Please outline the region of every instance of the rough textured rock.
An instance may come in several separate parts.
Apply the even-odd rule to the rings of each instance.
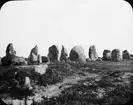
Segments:
[[[30,54],[28,58],[28,64],[37,64],[42,63],[41,58],[41,57],[38,53],[38,46],[36,45],[33,49],[32,47]]]
[[[2,59],[0,56],[0,65],[2,65],[1,59]]]
[[[44,65],[40,65],[35,67],[35,72],[36,72],[42,75],[43,74],[45,74],[46,70],[48,67],[48,65],[46,64]]]
[[[122,53],[122,55],[123,59],[127,59],[128,60],[131,58],[129,52],[126,50],[125,49]]]
[[[130,54],[130,59],[133,60],[133,54]]]
[[[75,61],[86,62],[86,57],[85,56],[83,47],[79,46],[74,46],[71,50],[69,56],[71,61]]]
[[[111,60],[114,61],[121,61],[121,57],[120,50],[118,49],[114,49],[111,53]]]
[[[6,56],[4,56],[1,60],[3,66],[17,65],[22,65],[26,64],[26,62],[24,58],[22,57],[16,56],[16,52],[13,47],[13,44],[11,43],[9,44],[8,45],[6,49]]]
[[[90,58],[86,58],[86,61],[89,62],[92,60]]]
[[[68,53],[66,48],[62,45],[61,56],[60,57],[60,61],[66,61],[68,58]]]
[[[89,47],[89,54],[88,54],[90,58],[92,61],[96,61],[98,59],[98,55],[96,51],[95,45],[93,45]]]
[[[102,58],[100,57],[98,57],[97,61],[102,61]]]
[[[42,58],[40,54],[38,54],[38,63],[42,63]]]
[[[48,54],[48,59],[50,62],[54,62],[58,61],[59,52],[59,48],[55,45],[53,45],[49,47]]]
[[[15,51],[12,43],[9,43],[6,49],[6,56],[15,56],[16,55],[16,51]]]
[[[43,63],[47,63],[48,62],[48,58],[45,56],[41,56],[42,62]]]
[[[23,57],[15,56],[11,59],[13,60],[11,61],[13,65],[23,65],[27,64],[27,62]]]
[[[102,59],[105,60],[111,60],[111,51],[106,49],[106,50],[103,51],[103,55]]]

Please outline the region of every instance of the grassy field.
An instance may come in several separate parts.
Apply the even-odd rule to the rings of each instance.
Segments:
[[[32,100],[32,104],[30,105],[121,105],[126,103],[129,102],[131,97],[133,93],[133,60],[128,60],[130,61],[113,62],[109,61],[99,61],[83,63],[77,62],[60,62],[52,63],[48,64],[48,67],[45,74],[40,74],[35,72],[34,68],[36,67],[34,66],[39,66],[41,65],[20,66],[4,67],[0,67],[0,95],[4,100],[8,99],[13,100],[17,99],[22,100],[25,98],[28,100]],[[31,84],[33,88],[30,90],[24,85],[24,77],[26,76],[30,77],[31,81]],[[17,72],[17,75],[14,74]]]

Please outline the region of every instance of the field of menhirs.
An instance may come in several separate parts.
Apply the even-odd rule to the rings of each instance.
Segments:
[[[4,67],[0,66],[0,96],[3,102],[4,102],[8,105],[64,105],[119,105],[127,103],[131,100],[131,97],[133,93],[133,60],[124,60],[119,62],[107,61],[95,61],[84,63],[69,61],[64,62],[58,61],[54,63],[47,63],[36,65],[15,66]]]

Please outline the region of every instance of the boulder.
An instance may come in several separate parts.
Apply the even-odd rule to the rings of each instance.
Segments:
[[[25,77],[24,85],[29,89],[33,89],[33,87],[31,85],[30,78],[29,77]]]
[[[27,63],[27,61],[22,57],[17,56],[13,56],[11,60],[13,66],[14,65],[26,65]]]
[[[102,58],[100,57],[98,57],[97,61],[102,61]]]
[[[42,64],[44,65],[39,65],[35,67],[35,72],[36,72],[42,75],[43,74],[45,74],[46,70],[48,67],[48,65],[46,64]]]
[[[30,54],[28,58],[28,64],[37,64],[42,63],[41,57],[38,53],[38,46],[36,45],[33,49],[32,47]]]
[[[69,56],[71,61],[75,61],[86,62],[86,57],[85,56],[83,47],[82,47],[78,45],[79,46],[74,46],[71,50]]]
[[[60,61],[66,61],[68,58],[68,53],[66,48],[62,45],[61,56],[60,57]]]
[[[89,47],[89,53],[88,54],[90,58],[92,61],[96,61],[98,59],[98,55],[96,51],[95,45],[93,45]]]
[[[45,56],[41,56],[42,62],[43,63],[47,63],[48,62],[48,58]]]
[[[131,57],[130,56],[129,52],[126,50],[125,49],[122,53],[123,60],[124,59],[130,60]]]
[[[103,51],[103,55],[102,59],[105,60],[111,60],[111,51],[106,49],[106,50]]]
[[[48,54],[48,58],[49,62],[54,62],[58,61],[59,52],[59,48],[55,45],[53,45],[49,47]]]
[[[121,57],[120,50],[118,49],[114,49],[111,53],[111,60],[114,61],[121,61]]]

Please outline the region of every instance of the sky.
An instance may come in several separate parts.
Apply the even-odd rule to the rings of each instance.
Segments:
[[[121,52],[126,49],[131,53],[133,54],[133,12],[132,8],[129,3],[128,3],[123,0],[30,0],[26,1],[14,1],[6,2],[2,7],[0,11],[0,57],[5,56],[5,52],[6,48],[9,43],[13,43],[14,47],[16,51],[16,55],[26,57],[28,57],[32,48],[36,45],[39,47],[39,54],[43,56],[47,56],[48,52],[48,48],[52,45],[57,45],[61,51],[61,47],[63,44],[68,51],[68,54],[72,48],[76,45],[81,45],[84,49],[86,57],[88,57],[88,50],[91,45],[95,45],[97,53],[101,58],[104,49],[112,50],[116,48],[120,49]]]

